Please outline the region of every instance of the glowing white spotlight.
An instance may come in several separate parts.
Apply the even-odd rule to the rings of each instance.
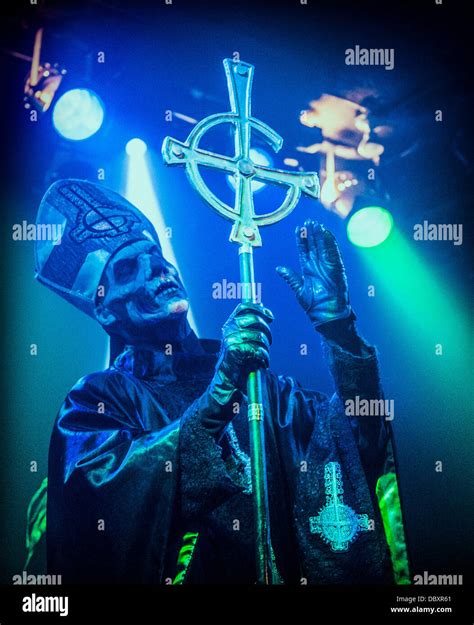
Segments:
[[[126,153],[131,157],[140,157],[145,155],[147,151],[147,144],[142,140],[138,138],[130,139],[126,145]]]
[[[86,139],[95,134],[100,128],[103,122],[104,116],[104,106],[101,100],[92,90],[86,89],[72,89],[64,93],[57,102],[54,108],[52,117],[54,126],[56,130],[60,135],[69,140],[78,141]]]

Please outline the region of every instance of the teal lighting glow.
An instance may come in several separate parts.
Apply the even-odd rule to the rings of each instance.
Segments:
[[[347,227],[347,234],[350,241],[356,246],[369,248],[377,246],[384,242],[390,234],[393,226],[393,218],[390,212],[381,207],[375,206],[370,206],[358,210],[349,220]]]
[[[104,107],[102,102],[98,96],[92,91],[88,89],[73,89],[64,93],[58,100],[54,108],[52,117],[54,126],[57,132],[63,137],[69,140],[76,141],[87,139],[96,133],[100,128],[103,122],[104,116]]]

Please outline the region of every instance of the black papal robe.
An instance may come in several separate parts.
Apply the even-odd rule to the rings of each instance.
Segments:
[[[127,348],[108,369],[83,377],[69,393],[56,420],[50,446],[47,521],[48,573],[62,574],[64,582],[195,583],[253,583],[255,579],[251,488],[249,467],[247,411],[245,401],[225,409],[240,410],[221,438],[216,439],[203,425],[203,417],[220,409],[206,391],[215,366],[219,342],[202,340],[190,351],[175,352],[171,368],[164,369],[155,353]],[[381,398],[376,349],[369,347],[367,357],[357,357],[327,340],[326,351],[336,390],[332,398],[300,386],[293,378],[265,372],[265,435],[273,552],[282,583],[391,583],[394,579],[387,539],[376,495],[378,480],[394,471],[390,434],[383,417],[348,417],[343,409],[347,398]],[[369,521],[342,550],[331,538],[331,528],[321,531],[321,518],[328,519],[328,472],[338,469],[338,500],[348,518]]]

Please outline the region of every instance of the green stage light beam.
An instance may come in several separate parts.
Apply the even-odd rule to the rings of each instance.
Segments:
[[[416,243],[408,241],[395,227],[389,238],[376,247],[366,248],[358,247],[359,254],[370,270],[373,277],[369,279],[375,287],[375,296],[382,296],[387,316],[392,324],[395,319],[397,333],[409,340],[420,360],[418,364],[429,376],[437,372],[441,388],[457,389],[462,392],[471,388],[472,382],[470,378],[471,365],[472,339],[467,304],[456,285],[448,285],[447,278],[439,276],[434,268],[429,267],[415,248]]]

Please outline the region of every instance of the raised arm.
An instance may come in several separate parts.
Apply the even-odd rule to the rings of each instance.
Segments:
[[[289,285],[313,326],[322,337],[329,366],[335,383],[336,399],[342,402],[342,408],[350,420],[359,448],[364,466],[368,474],[377,475],[385,455],[388,434],[385,422],[381,417],[359,416],[351,409],[363,400],[382,400],[383,394],[380,382],[376,350],[360,337],[357,331],[354,314],[350,305],[348,285],[343,262],[335,239],[332,233],[315,221],[307,220],[302,227],[296,229],[296,241],[301,272],[300,274],[287,267],[277,267],[277,271]]]

